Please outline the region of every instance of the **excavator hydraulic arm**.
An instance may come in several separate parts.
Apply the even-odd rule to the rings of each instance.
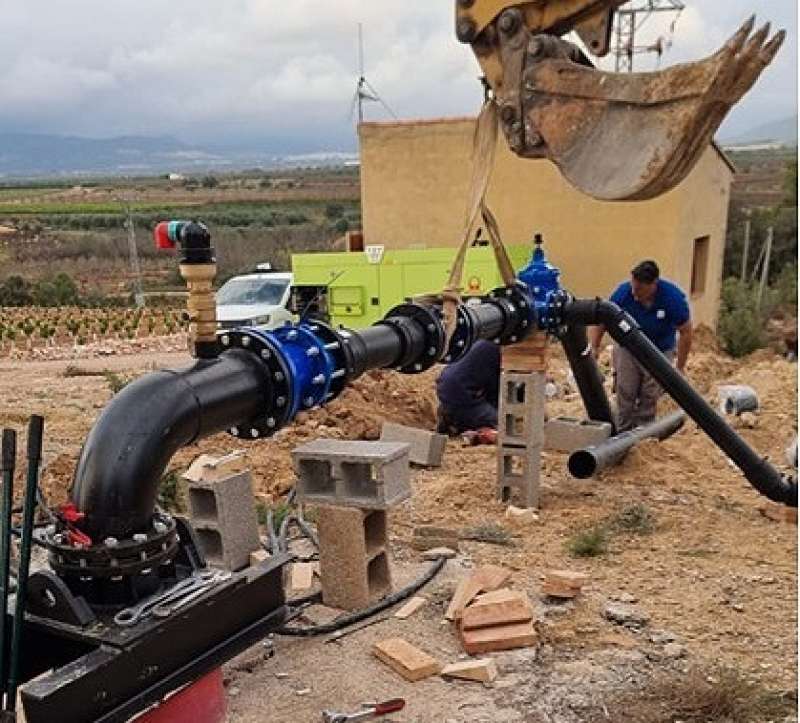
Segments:
[[[769,23],[754,33],[755,17],[750,18],[719,51],[704,60],[678,65],[659,72],[620,74],[598,71],[580,47],[560,37],[574,30],[592,56],[607,55],[615,12],[626,0],[456,0],[456,33],[460,41],[472,45],[500,113],[500,124],[512,151],[521,157],[550,159],[572,185],[591,196],[606,200],[644,200],[663,194],[682,182],[705,150],[730,109],[752,87],[766,66],[773,60],[785,38],[784,30],[771,37]]]

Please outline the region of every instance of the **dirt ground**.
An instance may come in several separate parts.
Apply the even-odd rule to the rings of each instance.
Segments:
[[[406,622],[388,617],[337,642],[279,637],[256,647],[226,667],[230,721],[320,721],[322,709],[354,710],[364,701],[401,696],[407,700],[406,710],[390,718],[395,721],[526,721],[568,723],[591,720],[641,720],[614,707],[616,695],[643,690],[658,675],[681,681],[699,669],[712,682],[719,669],[733,668],[741,681],[797,701],[797,526],[767,518],[760,510],[767,504],[692,422],[671,439],[639,446],[621,465],[596,479],[579,483],[568,476],[564,454],[544,453],[543,489],[538,521],[512,528],[495,496],[495,449],[449,442],[442,469],[414,471],[412,498],[391,515],[391,538],[396,586],[416,577],[429,565],[408,546],[414,527],[428,523],[463,531],[493,523],[511,533],[510,546],[462,540],[460,553],[422,592],[430,602]],[[32,412],[46,416],[44,491],[52,503],[64,498],[83,438],[111,395],[107,370],[125,378],[156,368],[189,362],[187,354],[155,348],[131,354],[56,361],[5,361],[0,363],[0,424],[21,427]],[[371,643],[398,634],[446,663],[465,657],[443,613],[457,580],[475,565],[491,562],[513,570],[512,587],[527,591],[538,608],[540,643],[532,648],[493,654],[501,674],[493,687],[433,678],[410,685],[370,656]],[[376,439],[383,419],[431,428],[434,415],[433,372],[414,377],[372,371],[329,407],[308,415],[272,440],[246,446],[260,500],[274,502],[294,483],[289,451],[300,442],[319,437]],[[742,436],[776,465],[785,468],[784,451],[797,431],[797,366],[765,350],[739,362],[719,355],[710,336],[703,336],[690,361],[688,377],[712,400],[720,383],[747,383],[758,391],[762,410],[745,425],[737,421]],[[611,534],[605,555],[571,558],[566,544],[575,533],[606,522],[636,502],[645,507],[655,524],[650,534],[620,531]],[[541,575],[552,567],[588,572],[591,581],[577,600],[553,606],[540,595]],[[549,368],[558,395],[547,403],[549,415],[580,415],[580,399],[570,384],[564,360],[556,352]],[[606,603],[616,598],[627,599],[649,615],[649,624],[636,631],[608,622],[601,613]],[[175,456],[171,466],[182,469],[198,454],[228,452],[247,443],[219,434]],[[333,612],[319,606],[308,611],[309,620],[327,621]],[[732,720],[768,720],[759,716]]]

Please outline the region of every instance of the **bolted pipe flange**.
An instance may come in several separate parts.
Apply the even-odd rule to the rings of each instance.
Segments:
[[[456,327],[452,335],[450,343],[442,360],[446,364],[454,363],[463,357],[473,345],[478,337],[478,333],[477,329],[478,323],[475,313],[468,304],[459,304],[457,311],[457,316]]]
[[[422,332],[422,344],[409,343],[396,365],[396,370],[402,373],[411,374],[421,373],[436,364],[443,357],[445,350],[445,335],[441,319],[441,311],[434,307],[413,303],[408,303],[392,308],[383,322],[401,328],[405,326],[409,330],[408,341],[419,339],[419,331]],[[408,327],[409,322],[413,323],[413,327]]]
[[[139,575],[148,575],[160,565],[170,562],[178,552],[178,536],[175,521],[170,515],[155,512],[149,529],[139,532],[127,539],[106,538],[101,543],[85,546],[71,543],[69,535],[61,525],[47,528],[39,535],[39,539],[49,552],[49,563],[54,572],[72,587],[70,582],[73,578],[84,582]]]
[[[269,337],[252,329],[238,329],[218,334],[219,343],[223,350],[231,348],[244,349],[254,354],[262,363],[265,369],[265,412],[256,418],[245,422],[227,431],[238,438],[253,440],[271,436],[292,419],[292,390],[290,369],[281,351]]]
[[[354,360],[349,338],[324,323],[316,321],[308,325],[308,329],[320,339],[326,351],[333,360],[335,368],[331,375],[330,387],[325,401],[331,401],[340,395],[351,378],[355,376]]]
[[[494,341],[502,345],[514,344],[523,340],[537,328],[537,315],[536,308],[527,286],[523,283],[518,282],[512,286],[500,287],[490,292],[489,298],[502,305],[506,321],[504,328],[500,334]]]

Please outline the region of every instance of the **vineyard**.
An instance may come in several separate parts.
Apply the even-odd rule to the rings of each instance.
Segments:
[[[171,309],[137,309],[64,307],[58,308],[6,307],[0,309],[0,354],[8,356],[34,349],[48,347],[76,347],[112,339],[129,340],[150,337],[170,336],[185,333],[188,323],[183,312]]]

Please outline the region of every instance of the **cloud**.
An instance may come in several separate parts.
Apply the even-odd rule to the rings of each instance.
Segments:
[[[5,41],[0,46],[0,129],[101,136],[126,133],[171,134],[196,143],[259,143],[268,146],[292,145],[291,150],[310,150],[354,145],[354,132],[348,113],[357,77],[357,23],[364,23],[367,77],[386,102],[403,118],[474,113],[481,101],[479,70],[471,51],[454,38],[452,0],[421,0],[397,5],[386,0],[294,0],[290,4],[269,0],[103,0],[72,0],[68,4],[44,0],[1,0]],[[797,102],[796,13],[793,0],[777,0],[760,6],[791,29],[789,45],[736,115],[740,122],[753,124],[793,112]],[[681,14],[665,63],[691,59],[713,52],[747,15],[752,0],[726,0],[725,4],[695,1]],[[643,42],[668,32],[671,18],[655,16],[642,31]],[[380,105],[368,105],[369,118],[387,117]],[[644,56],[636,59],[642,69],[651,69],[655,59]]]

